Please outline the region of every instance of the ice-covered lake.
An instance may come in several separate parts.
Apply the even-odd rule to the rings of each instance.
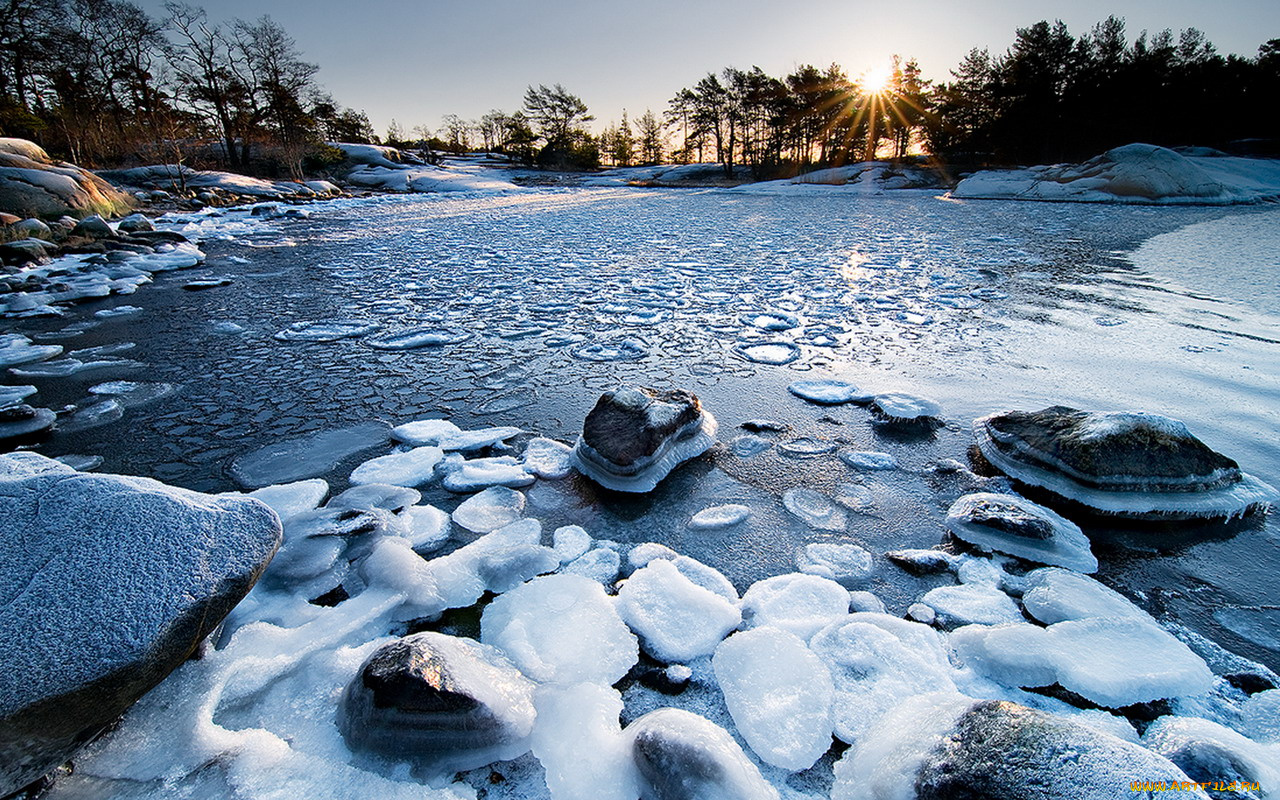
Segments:
[[[514,425],[572,442],[597,395],[621,382],[690,388],[720,420],[722,448],[684,469],[650,497],[598,496],[587,484],[536,490],[529,499],[552,521],[579,522],[604,539],[667,542],[722,569],[739,586],[789,568],[797,543],[848,537],[874,551],[936,545],[945,506],[964,489],[926,471],[932,461],[965,458],[972,419],[997,410],[1061,404],[1101,410],[1142,409],[1183,419],[1199,437],[1266,481],[1280,484],[1280,309],[1272,279],[1280,259],[1280,211],[1270,207],[1223,209],[1126,207],[954,200],[910,192],[881,196],[756,197],[716,191],[599,189],[544,191],[494,197],[390,196],[318,204],[311,219],[248,223],[242,213],[193,221],[220,238],[206,241],[209,262],[197,270],[163,274],[136,295],[79,306],[67,318],[5,324],[69,350],[131,342],[137,346],[106,358],[127,361],[64,377],[10,377],[37,385],[44,405],[89,404],[89,388],[114,379],[178,385],[172,396],[127,407],[118,421],[64,426],[40,451],[103,456],[105,471],[139,474],[210,492],[234,488],[232,459],[268,444],[324,429],[442,415],[469,426]],[[1275,598],[1280,554],[1274,521],[1156,555],[1172,543],[1146,540],[1103,552],[1103,580],[1134,593],[1152,592],[1169,615],[1275,667],[1280,663],[1265,606]],[[791,380],[830,375],[876,391],[906,390],[941,402],[948,425],[932,437],[900,437],[873,425],[865,408],[811,406],[785,391]],[[801,484],[827,491],[848,482],[860,485],[867,512],[851,514],[846,534],[813,531],[781,511],[779,493]],[[684,524],[691,513],[716,501],[745,503],[762,511],[733,536],[693,535]],[[764,453],[742,458],[732,446],[741,422],[761,417],[789,426]],[[875,581],[887,600],[904,606],[925,584],[884,564]],[[838,450],[887,450],[903,469],[860,473],[838,459]],[[231,285],[195,293],[180,287],[199,275],[231,276]],[[324,473],[338,487],[354,464],[378,451],[364,451]],[[143,307],[139,313],[100,320],[93,312],[123,304]],[[1226,631],[1210,612],[1240,606]],[[435,501],[447,510],[460,500],[441,491]],[[364,334],[323,342],[308,337],[352,332]]]
[[[950,574],[912,575],[882,557],[887,550],[937,547],[949,505],[978,486],[966,470],[974,418],[1003,410],[1065,405],[1106,411],[1143,410],[1182,419],[1197,436],[1266,482],[1280,485],[1280,299],[1273,280],[1280,263],[1280,209],[1111,206],[956,200],[915,192],[762,197],[716,190],[556,189],[487,196],[386,196],[315,203],[308,219],[253,219],[244,211],[171,218],[170,225],[202,239],[209,260],[195,269],[160,274],[135,294],[74,306],[63,319],[5,320],[3,329],[60,345],[91,368],[59,376],[54,361],[23,365],[5,383],[36,385],[35,404],[64,410],[56,433],[37,449],[50,456],[100,456],[102,471],[144,475],[207,492],[252,487],[317,474],[341,492],[354,466],[392,450],[384,425],[443,416],[467,429],[508,425],[572,443],[599,394],[623,383],[693,390],[719,421],[718,445],[642,496],[606,492],[579,476],[529,485],[525,512],[549,531],[572,523],[625,552],[632,543],[660,542],[721,571],[739,592],[767,577],[795,571],[798,548],[810,543],[856,543],[874,556],[869,577],[861,582],[898,618],[929,589],[953,584]],[[85,775],[61,783],[54,796],[216,796],[227,788],[199,753],[222,752],[232,783],[272,797],[288,767],[300,792],[343,785],[354,769],[333,728],[334,694],[369,651],[396,602],[371,589],[326,612],[249,597],[239,620],[313,619],[300,627],[261,624],[202,666],[175,672],[91,757]],[[1272,514],[1242,520],[1125,529],[1086,519],[1102,582],[1118,589],[1188,642],[1198,633],[1272,669],[1280,668],[1280,526]],[[945,424],[933,431],[879,425],[863,405],[815,406],[788,392],[791,382],[817,378],[847,380],[870,392],[904,391],[937,400]],[[539,761],[528,756],[469,782],[494,798],[544,798]],[[768,771],[767,779],[813,797],[829,793],[837,747],[804,772]],[[684,704],[728,727],[728,714],[702,657]],[[586,708],[616,721],[615,699],[579,688],[560,710],[570,731]],[[790,489],[813,490],[837,501],[833,517],[804,519],[782,501]],[[727,503],[751,510],[745,523],[707,529],[689,525],[695,512]],[[629,677],[620,685],[628,722],[665,698]],[[200,720],[173,749],[147,738],[188,718]],[[466,496],[428,485],[423,500],[451,512]],[[446,617],[447,630],[478,636],[474,608]],[[276,736],[321,760],[266,762],[280,754]],[[517,591],[537,595],[529,584],[501,597],[518,617]],[[259,646],[279,649],[271,667],[252,652]],[[301,446],[326,431],[327,452]],[[743,636],[739,656],[750,665],[756,651]],[[851,457],[865,451],[888,453],[891,461]],[[561,756],[533,745],[544,765]]]

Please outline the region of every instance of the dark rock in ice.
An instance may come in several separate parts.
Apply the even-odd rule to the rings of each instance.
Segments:
[[[1103,512],[1137,518],[1168,516],[1187,517],[1233,516],[1264,507],[1280,498],[1274,488],[1241,471],[1235,461],[1213,450],[1191,434],[1181,422],[1158,415],[1131,412],[1109,413],[1083,411],[1057,405],[1037,412],[1008,411],[981,418],[973,424],[981,455],[997,469],[1024,483],[1041,486],[1061,496]]]
[[[764,780],[759,771],[728,732],[701,716],[675,708],[662,708],[635,719],[623,732],[631,738],[633,760],[641,776],[641,799],[646,800],[777,800],[777,790]]]
[[[33,238],[28,238],[0,244],[0,260],[7,264],[41,263],[48,259],[55,250],[51,244],[42,240]]]
[[[191,291],[196,291],[227,286],[233,284],[233,279],[225,276],[191,280],[183,284],[183,289]]]
[[[351,748],[396,762],[408,762],[429,778],[513,758],[527,752],[535,715],[533,704],[534,684],[522,675],[499,650],[472,640],[424,631],[382,646],[369,657],[344,692],[338,718],[340,731]]]
[[[1178,782],[1186,778],[1172,762],[1140,746],[1073,721],[1006,701],[982,701],[965,710],[923,759],[914,779],[914,797],[918,800],[1041,800],[1050,796],[1106,800],[1124,795],[1133,780]],[[1204,795],[1188,791],[1190,798]]]
[[[572,455],[573,466],[606,488],[631,492],[649,492],[680,463],[702,454],[715,443],[716,422],[692,393],[679,389],[664,391],[648,388],[624,387],[603,395],[589,414]]]
[[[752,432],[785,432],[789,427],[783,423],[772,420],[764,419],[750,419],[741,423],[739,427]]]
[[[107,222],[97,215],[91,215],[81,220],[71,231],[72,237],[83,237],[93,239],[112,239],[116,237],[116,233]]]
[[[0,571],[0,732],[0,796],[13,792],[69,759],[79,747],[190,656],[199,643],[247,593],[281,542],[281,527],[275,513],[257,500],[199,494],[144,478],[80,473],[62,463],[28,452],[0,455],[0,545],[6,557]]]
[[[1098,562],[1091,552],[1089,540],[1078,526],[1049,509],[1015,495],[991,493],[975,493],[963,496],[954,502],[948,512],[946,522],[948,528],[956,537],[971,543],[1039,563],[1065,567],[1082,573],[1091,573],[1097,570]]]
[[[170,231],[134,231],[130,233],[130,239],[134,239],[154,245],[164,243],[181,243],[189,241],[186,237],[176,232]]]
[[[150,219],[141,213],[128,216],[119,221],[117,225],[117,231],[131,234],[139,232],[149,232],[154,231],[154,227]]]
[[[18,444],[32,440],[43,435],[52,427],[56,420],[56,414],[49,409],[37,408],[24,404],[15,404],[0,410],[0,449],[6,449]]]
[[[903,549],[885,553],[886,558],[913,575],[937,574],[947,571],[950,567],[953,559],[951,555],[937,550],[915,549]]]
[[[1233,686],[1248,695],[1253,695],[1268,690],[1277,688],[1274,682],[1266,676],[1251,672],[1234,672],[1223,675],[1224,679]]]

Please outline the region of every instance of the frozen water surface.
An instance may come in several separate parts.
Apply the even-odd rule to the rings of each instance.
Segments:
[[[1207,443],[1265,481],[1280,485],[1280,403],[1274,383],[1280,328],[1269,267],[1280,212],[1273,208],[1109,207],[945,200],[924,193],[871,197],[842,194],[766,197],[721,192],[600,188],[479,196],[401,196],[325,201],[306,220],[251,220],[242,212],[188,214],[165,223],[199,237],[211,268],[236,280],[212,292],[183,292],[187,274],[161,272],[128,299],[141,312],[111,320],[94,318],[113,298],[67,306],[65,318],[4,319],[2,332],[81,349],[137,342],[128,352],[63,355],[4,376],[5,385],[37,387],[28,401],[54,410],[83,403],[91,387],[114,380],[180,385],[181,391],[93,427],[52,433],[41,453],[102,455],[104,471],[146,475],[199,490],[228,491],[251,453],[255,486],[320,476],[341,493],[358,464],[392,452],[381,434],[310,439],[364,425],[444,418],[467,432],[500,425],[572,443],[597,395],[621,382],[690,388],[721,421],[720,447],[679,468],[651,496],[619,497],[573,478],[530,485],[527,510],[548,528],[580,524],[594,540],[665,543],[722,571],[742,591],[759,579],[794,570],[797,550],[810,543],[859,544],[876,562],[867,584],[895,616],[951,576],[912,576],[883,560],[884,551],[939,545],[944,511],[958,496],[985,489],[964,473],[932,469],[935,462],[965,459],[971,419],[1008,408],[1036,409],[1056,403],[1110,411],[1139,410],[1181,419]],[[1191,540],[1111,530],[1098,521],[1076,520],[1095,541],[1100,581],[1244,655],[1280,667],[1280,651],[1264,636],[1280,573],[1280,529],[1274,519],[1197,529]],[[943,428],[911,432],[874,424],[863,406],[809,404],[786,391],[796,381],[838,381],[875,391],[930,397],[947,411]],[[816,529],[783,508],[781,492],[792,487],[859,500],[843,531]],[[700,510],[732,503],[752,509],[751,517],[732,527],[695,531],[687,523]],[[466,457],[524,457],[525,438],[514,434]],[[465,499],[432,482],[423,500],[450,513]],[[861,456],[847,467],[840,454],[885,453],[900,469],[876,472]],[[778,421],[782,431],[739,429],[757,417]],[[446,448],[443,432],[407,443]],[[65,359],[106,364],[77,373]],[[1098,547],[1113,537],[1125,548]]]

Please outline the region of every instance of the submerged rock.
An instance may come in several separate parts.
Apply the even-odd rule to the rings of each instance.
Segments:
[[[702,454],[715,443],[716,420],[704,410],[696,395],[680,389],[665,391],[647,388],[625,387],[603,395],[588,415],[573,454],[574,466],[602,486],[619,491],[649,492],[680,463]]]
[[[876,796],[937,800],[964,798],[971,800],[1040,800],[1051,797],[1104,800],[1145,794],[1129,791],[1134,781],[1172,784],[1187,781],[1186,775],[1167,759],[1143,747],[1068,719],[1005,701],[976,701],[959,695],[937,694],[913,697],[880,720],[873,735],[864,744],[849,751],[836,766],[836,782],[831,794],[832,800],[849,800],[863,796],[868,785],[878,789]],[[1191,786],[1179,796],[1206,798],[1201,790]]]
[[[662,708],[636,719],[623,731],[631,738],[633,759],[641,777],[641,799],[646,800],[777,800],[779,794],[762,776],[728,732],[701,716],[675,708]]]
[[[975,420],[974,430],[980,452],[992,465],[1021,482],[1041,487],[1102,512],[1134,518],[1234,516],[1265,507],[1280,498],[1275,488],[1241,471],[1235,461],[1209,448],[1187,430],[1182,422],[1158,415],[1132,412],[1102,413],[1055,406],[1036,412],[1008,411]]]
[[[1087,538],[1078,526],[1047,508],[1015,495],[987,493],[974,493],[960,498],[949,508],[946,524],[954,535],[968,542],[1039,563],[1065,567],[1082,573],[1094,573],[1098,567],[1098,561],[1093,555]]]
[[[371,654],[344,692],[338,718],[340,731],[351,748],[398,762],[408,762],[429,779],[515,757],[527,752],[534,721],[533,686],[497,649],[471,640],[425,631],[387,644]]]
[[[0,743],[0,796],[12,793],[67,760],[76,750],[183,662],[250,589],[282,540],[276,514],[257,500],[199,494],[144,478],[86,474],[32,452],[0,455],[0,545],[6,554],[0,573]]]

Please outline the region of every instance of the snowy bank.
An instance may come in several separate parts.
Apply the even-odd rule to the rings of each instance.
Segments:
[[[141,198],[154,199],[178,191],[217,192],[244,198],[269,200],[310,199],[337,194],[337,187],[330,183],[322,181],[301,182],[293,181],[271,181],[235,173],[209,170],[197,170],[179,164],[158,164],[118,170],[99,171],[99,176],[133,192]]]
[[[14,138],[0,138],[0,211],[15,214],[21,217],[37,217],[56,218],[68,214],[78,217],[95,214],[112,217],[126,213],[131,205],[129,199],[101,178],[75,165],[51,159],[43,149],[31,141]]]
[[[1260,202],[1280,198],[1280,160],[1233,157],[1198,148],[1178,151],[1147,144],[1131,144],[1113,149],[1084,163],[1037,166],[1023,169],[981,171],[961,181],[952,192],[952,197],[972,199],[1009,199],[1074,202],[1185,205],[1223,205]]]
[[[780,195],[825,195],[835,191],[868,195],[882,194],[886,191],[910,189],[944,189],[947,185],[942,175],[934,170],[921,167],[893,164],[881,161],[869,161],[810,172],[786,179],[745,184],[729,190],[737,193]]]
[[[482,193],[511,193],[525,191],[510,181],[505,173],[473,163],[465,163],[439,166],[415,162],[393,147],[339,143],[329,143],[343,153],[346,163],[342,169],[341,180],[354,187],[393,192],[424,193],[455,192]]]

